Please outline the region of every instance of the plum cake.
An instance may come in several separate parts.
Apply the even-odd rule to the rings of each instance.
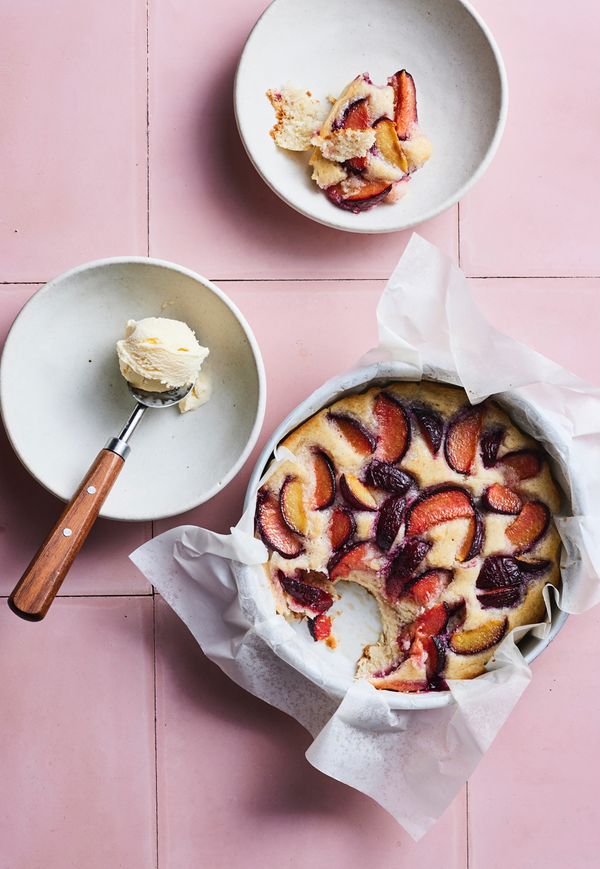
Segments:
[[[288,150],[311,151],[312,178],[334,205],[357,214],[385,201],[394,202],[404,194],[412,174],[424,165],[431,156],[431,144],[418,125],[416,90],[413,78],[405,69],[388,78],[387,85],[376,86],[366,73],[355,78],[335,100],[325,118],[320,115],[320,102],[309,93],[289,86],[266,92],[276,112],[276,123],[270,132],[277,145]]]
[[[546,584],[559,584],[560,539],[552,518],[562,503],[544,451],[536,441],[524,434],[492,399],[472,406],[462,388],[429,382],[396,382],[343,398],[305,421],[282,442],[295,456],[273,467],[257,498],[256,531],[268,548],[267,572],[278,612],[289,619],[304,619],[314,639],[334,646],[336,588],[341,581],[359,583],[377,600],[383,629],[377,642],[364,648],[355,673],[378,688],[409,692],[446,689],[446,679],[472,678],[482,673],[502,638],[514,627],[539,622],[546,614],[542,591]]]

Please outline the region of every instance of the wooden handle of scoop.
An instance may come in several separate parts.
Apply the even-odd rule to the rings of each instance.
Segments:
[[[45,616],[75,558],[86,539],[102,506],[122,468],[124,460],[121,456],[104,448],[98,455],[76,493],[30,563],[8,600],[8,604],[14,613],[27,620],[38,621]]]

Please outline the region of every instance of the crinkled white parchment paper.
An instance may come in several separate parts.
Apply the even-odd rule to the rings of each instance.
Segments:
[[[516,644],[525,631],[521,628],[505,638],[486,673],[474,680],[451,682],[450,692],[436,695],[439,708],[419,709],[420,698],[402,695],[402,702],[414,702],[416,709],[397,709],[394,695],[352,680],[353,655],[336,654],[309,639],[307,630],[297,631],[277,613],[261,566],[267,555],[264,545],[253,537],[254,492],[243,517],[227,536],[188,525],[168,531],[135,551],[130,557],[191,630],[206,655],[239,685],[297,719],[315,738],[306,755],[313,767],[373,797],[416,839],[422,836],[449,805],[497,734],[531,678],[531,672]],[[600,600],[600,391],[524,345],[498,332],[484,320],[471,299],[464,275],[443,253],[414,234],[376,308],[381,345],[362,360],[372,374],[384,376],[395,364],[396,377],[414,380],[429,377],[463,385],[473,403],[493,394],[507,405],[513,418],[544,443],[555,462],[555,472],[566,493],[568,506],[556,522],[564,544],[560,609],[577,614]],[[361,605],[354,602],[343,615],[346,636],[361,632]],[[532,630],[537,637],[544,637],[550,629],[552,588],[546,590],[548,621]],[[320,395],[332,395],[331,383],[314,393],[316,410]],[[354,381],[351,371],[343,388]]]

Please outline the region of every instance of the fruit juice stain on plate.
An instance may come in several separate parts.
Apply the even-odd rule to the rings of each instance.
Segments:
[[[355,677],[356,664],[363,652],[364,647],[377,641],[381,633],[381,624],[378,607],[374,598],[364,589],[354,583],[339,581],[335,587],[340,598],[336,603],[336,614],[333,631],[337,644],[334,651],[324,643],[315,642],[309,634],[303,621],[292,622],[292,626],[299,638],[321,659],[330,665],[334,664],[339,675],[352,681]]]

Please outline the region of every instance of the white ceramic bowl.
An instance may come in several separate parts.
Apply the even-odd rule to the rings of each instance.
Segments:
[[[328,226],[352,232],[378,233],[405,229],[429,219],[455,204],[484,173],[497,149],[505,123],[508,98],[506,76],[499,50],[482,18],[463,0],[287,0],[274,0],[256,24],[241,55],[235,84],[234,105],[239,132],[250,159],[267,184],[287,203],[306,216]],[[383,83],[400,68],[409,69],[416,81],[420,124],[433,143],[433,159],[412,178],[406,197],[393,205],[384,204],[359,215],[335,207],[310,179],[306,155],[279,150],[269,135],[275,114],[264,93],[287,83],[310,89],[320,100],[337,93],[359,73],[369,72],[374,82]]]
[[[12,445],[23,464],[43,486],[62,499],[69,500],[95,455],[108,439],[119,432],[134,404],[117,362],[115,342],[123,336],[126,320],[159,315],[185,321],[211,351],[203,369],[210,374],[214,391],[209,402],[198,410],[181,415],[177,408],[148,410],[131,442],[132,451],[100,515],[123,520],[151,520],[182,513],[210,499],[232,479],[245,462],[258,437],[265,410],[265,375],[260,351],[251,330],[241,313],[219,288],[201,276],[178,265],[154,259],[127,257],[91,262],[64,273],[43,287],[23,308],[9,332],[0,367],[0,400],[3,420]]]
[[[324,407],[353,392],[364,390],[375,384],[383,385],[393,380],[410,380],[415,378],[403,364],[390,362],[357,369],[347,374],[331,379],[295,408],[282,422],[267,441],[257,461],[248,485],[245,509],[255,496],[260,480],[272,458],[275,448],[287,434]],[[305,630],[296,632],[296,638],[300,640],[302,653],[297,642],[281,643],[277,652],[286,662],[336,696],[343,696],[353,679],[348,667],[343,638],[333,655],[340,655],[338,672],[331,651],[319,649]],[[419,709],[438,708],[453,702],[451,692],[435,692],[420,694],[407,694],[385,691],[389,706],[395,709]],[[527,663],[531,663],[546,647],[565,623],[567,614],[553,605],[551,627],[547,638],[541,639],[529,634],[522,639],[519,646]],[[363,624],[355,613],[352,625],[352,649],[357,648],[357,658],[364,645],[374,641],[373,628],[373,608],[367,608]],[[511,402],[504,395],[502,402],[510,412],[525,406],[522,399],[511,408]],[[561,467],[553,468],[557,480],[565,479]],[[532,429],[531,434],[535,437],[541,437],[541,429]],[[353,599],[349,607],[355,609],[362,604]],[[534,421],[538,415],[530,407],[529,417]],[[306,661],[313,661],[313,669],[307,669]],[[250,583],[252,574],[248,573],[246,584]]]

